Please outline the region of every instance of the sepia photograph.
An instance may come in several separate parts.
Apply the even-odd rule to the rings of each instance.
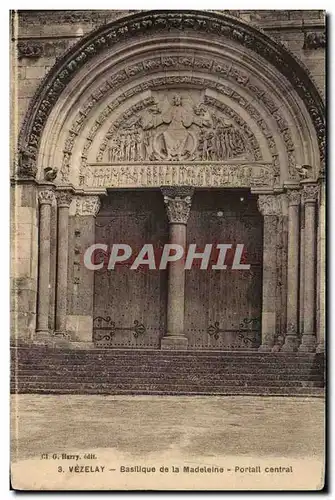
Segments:
[[[326,12],[322,10],[205,10],[21,9],[8,11],[10,27],[10,346],[10,489],[18,491],[322,491],[326,484],[326,339]]]

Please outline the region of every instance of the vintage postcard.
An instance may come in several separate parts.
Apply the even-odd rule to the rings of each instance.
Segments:
[[[15,490],[323,490],[325,483],[325,176],[325,62],[326,40],[325,12],[320,10],[11,10],[11,263],[11,485]]]

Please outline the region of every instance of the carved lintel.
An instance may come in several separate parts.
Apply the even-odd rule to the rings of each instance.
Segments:
[[[281,213],[281,200],[278,195],[266,194],[268,195],[259,195],[258,198],[257,202],[258,208],[262,215],[265,216],[274,215],[279,216]]]
[[[179,187],[171,186],[160,187],[164,197],[164,202],[166,206],[167,214],[169,222],[172,223],[186,224],[187,223],[191,207],[192,200],[192,196],[194,192],[194,188],[187,186],[181,186]]]
[[[299,189],[287,189],[287,193],[288,201],[289,206],[293,206],[300,205],[301,197],[301,193]]]
[[[325,48],[326,46],[326,33],[324,32],[304,32],[304,40],[303,49],[305,50],[312,49]]]
[[[77,198],[76,207],[76,215],[85,216],[91,216],[96,217],[100,209],[101,203],[99,196],[85,196],[83,197],[79,197]]]
[[[317,201],[319,193],[319,185],[317,184],[307,184],[303,185],[303,201],[305,204],[308,203],[314,203]]]
[[[40,205],[44,204],[48,204],[51,205],[55,199],[55,196],[53,190],[49,189],[43,189],[38,193],[38,197]]]
[[[68,189],[64,190],[60,190],[56,192],[56,196],[59,208],[67,208],[69,207],[71,203],[73,198],[71,189]]]

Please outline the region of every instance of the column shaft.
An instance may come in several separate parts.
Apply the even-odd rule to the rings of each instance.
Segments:
[[[276,332],[276,298],[277,276],[276,256],[277,236],[277,216],[280,212],[280,201],[277,195],[260,195],[258,199],[258,208],[264,217],[263,234],[263,272],[262,295],[262,342],[259,351],[271,351],[274,343]]]
[[[319,270],[318,278],[319,284],[318,290],[319,294],[318,301],[318,339],[317,352],[325,352],[325,319],[326,313],[325,309],[326,305],[326,262],[325,264],[326,252],[325,231],[326,225],[325,202],[325,185],[322,179],[320,190],[319,220],[318,228],[319,232],[318,260]]]
[[[38,299],[37,322],[37,327],[36,331],[37,335],[37,340],[48,340],[49,336],[49,327],[48,323],[50,299],[50,234],[51,212],[51,205],[54,198],[54,193],[50,190],[46,190],[39,193],[40,208],[39,231],[39,254],[38,277]]]
[[[184,263],[184,258],[177,261],[170,263],[168,276],[167,321],[167,336],[184,335],[184,306],[185,286]],[[182,224],[178,224],[170,223],[170,243],[181,245],[186,251],[186,225]]]
[[[288,211],[288,249],[287,272],[287,325],[286,329],[285,342],[281,350],[284,351],[296,351],[298,346],[298,325],[299,269],[299,222],[300,200],[300,193],[296,190],[290,190],[288,193],[289,206]]]
[[[304,312],[304,320],[302,341],[298,351],[305,352],[314,352],[316,343],[316,330],[315,326],[316,310],[316,226],[315,222],[316,212],[316,202],[318,186],[311,184],[304,185],[304,197],[305,201],[304,210],[305,218],[304,241],[304,300],[303,304]]]
[[[170,262],[168,266],[168,287],[167,310],[167,331],[161,342],[161,349],[187,349],[188,340],[184,333],[184,313],[185,291],[185,281],[184,258],[174,262]],[[180,245],[186,251],[186,227],[191,205],[191,199],[194,189],[190,187],[164,187],[161,188],[166,206],[169,223],[170,243]]]
[[[56,334],[65,336],[66,326],[68,280],[68,268],[69,222],[69,208],[71,201],[71,193],[65,191],[57,193],[58,205],[58,237],[57,260],[57,275],[56,298]]]

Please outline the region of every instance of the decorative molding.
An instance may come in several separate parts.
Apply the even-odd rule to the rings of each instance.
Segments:
[[[38,197],[40,205],[44,204],[48,204],[51,205],[55,199],[55,196],[53,190],[49,189],[44,189],[38,193]]]
[[[142,163],[136,164],[94,164],[86,167],[83,183],[86,187],[115,188],[156,187],[164,185],[184,185],[198,187],[266,187],[272,189],[274,182],[274,175],[271,163],[257,162],[234,163],[210,162],[168,163],[160,162],[147,164]]]
[[[101,202],[99,196],[84,196],[82,197],[78,197],[76,201],[76,215],[85,216],[91,216],[96,217],[99,211],[101,206]]]
[[[258,198],[257,202],[258,208],[262,215],[265,216],[278,216],[282,213],[281,206],[281,200],[279,196],[277,195],[259,195]]]
[[[190,212],[192,200],[192,196],[194,192],[194,188],[187,186],[182,186],[178,187],[172,186],[162,186],[161,190],[163,194],[169,223],[187,224],[187,222]]]
[[[326,33],[325,31],[321,32],[306,32],[305,30],[304,35],[304,40],[303,49],[306,50],[317,49],[322,48],[326,48]]]
[[[36,156],[42,132],[51,111],[62,91],[82,66],[99,53],[111,47],[116,43],[145,32],[145,34],[175,30],[177,33],[184,30],[201,31],[225,37],[238,43],[249,49],[253,50],[272,64],[290,81],[305,104],[310,115],[317,133],[319,145],[321,162],[324,158],[325,140],[324,106],[316,88],[309,76],[294,57],[284,48],[258,29],[227,16],[208,12],[190,11],[149,11],[129,15],[97,30],[90,36],[86,37],[73,47],[58,61],[42,83],[39,90],[31,101],[25,122],[21,131],[19,142],[21,146],[28,145]]]

